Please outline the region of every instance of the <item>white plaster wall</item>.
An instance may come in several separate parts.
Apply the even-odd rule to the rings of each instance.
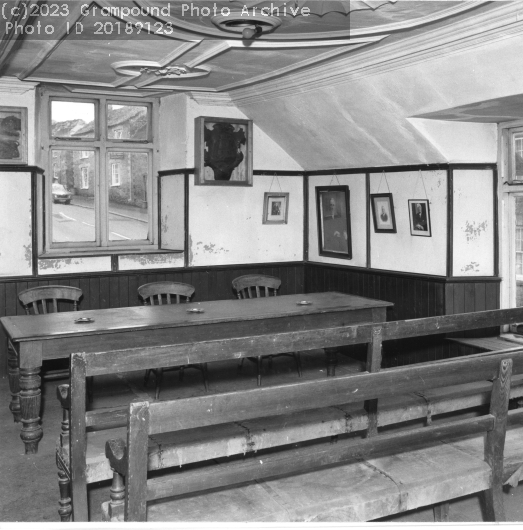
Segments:
[[[157,269],[183,267],[184,263],[184,257],[183,253],[178,253],[174,254],[136,254],[119,256],[119,270],[130,270]]]
[[[370,193],[392,193],[397,233],[375,233],[373,221],[371,221],[370,239],[371,249],[371,268],[432,275],[446,275],[447,224],[447,177],[445,171],[425,171],[421,172],[414,171],[397,173],[371,173]],[[432,232],[432,237],[413,236],[410,233],[410,222],[408,204],[408,199],[425,199],[429,198],[429,204]]]
[[[494,203],[493,172],[489,170],[456,170],[453,174],[453,276],[492,276],[494,272]]]
[[[31,217],[31,174],[22,172],[0,172],[0,276],[19,276],[32,274],[32,240]]]
[[[299,261],[303,260],[303,181],[301,177],[278,177],[279,185],[272,175],[254,177],[252,187],[195,186],[193,180],[190,180],[189,239],[189,266],[208,266],[217,265]],[[269,225],[262,224],[264,193],[270,191],[280,191],[289,192],[288,224]]]
[[[159,170],[177,169],[191,167],[186,165],[187,149],[186,139],[187,115],[187,96],[184,94],[178,94],[161,98],[160,103],[159,131],[160,159],[158,166]]]
[[[60,274],[77,273],[102,272],[111,271],[111,260],[110,256],[100,256],[98,257],[83,257],[61,258],[47,258],[38,260],[38,275]]]
[[[160,202],[160,245],[162,249],[169,250],[183,250],[185,241],[185,232],[184,228],[185,218],[184,206],[185,200],[185,185],[184,187],[185,178],[184,174],[178,174],[174,175],[169,175],[159,178],[159,188],[161,193]]]
[[[309,176],[309,261],[342,265],[363,267],[367,266],[366,229],[367,208],[366,201],[366,179],[365,174],[357,174],[353,175],[334,175]],[[348,185],[350,193],[350,212],[352,247],[352,260],[328,257],[319,255],[317,210],[316,201],[316,186]]]

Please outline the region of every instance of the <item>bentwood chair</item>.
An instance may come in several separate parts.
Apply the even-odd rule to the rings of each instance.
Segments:
[[[138,288],[138,293],[143,300],[144,305],[159,305],[184,302],[188,303],[195,290],[193,286],[188,284],[176,282],[165,281],[145,284]],[[156,384],[155,394],[155,398],[159,400],[162,379],[164,371],[179,371],[179,379],[183,381],[184,371],[187,368],[195,368],[201,371],[203,375],[205,390],[208,391],[207,368],[207,363],[199,363],[167,368],[158,368],[146,370],[144,381],[144,386],[147,385],[151,371],[154,371]]]
[[[254,274],[241,276],[232,281],[232,285],[237,294],[238,299],[256,298],[273,296],[277,296],[277,292],[281,285],[281,280],[276,277],[265,275]],[[261,387],[262,369],[262,359],[268,357],[269,359],[269,369],[271,369],[273,357],[284,356],[292,356],[296,362],[299,378],[302,374],[300,353],[296,352],[286,352],[272,355],[253,357],[246,357],[251,361],[257,363],[257,384]],[[243,357],[238,367],[241,370],[244,361]]]
[[[19,292],[18,297],[24,308],[27,315],[36,315],[52,313],[64,309],[64,305],[71,306],[73,311],[78,311],[78,303],[83,294],[82,290],[76,287],[56,285],[50,285],[48,286],[32,288]],[[49,371],[44,373],[42,377],[48,380],[65,378],[69,378],[69,368],[65,369]],[[88,393],[89,401],[92,401],[92,379],[89,379],[88,385]]]

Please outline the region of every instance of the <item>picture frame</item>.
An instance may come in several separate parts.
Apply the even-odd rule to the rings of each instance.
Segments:
[[[350,213],[350,194],[349,187],[345,185],[337,186],[316,186],[316,197],[318,228],[318,235],[319,255],[344,259],[352,259],[352,247]]]
[[[264,197],[263,224],[287,224],[288,220],[289,194],[288,192],[265,192]]]
[[[410,232],[412,236],[431,237],[431,226],[429,202],[429,199],[412,199],[408,200],[410,225]]]
[[[0,106],[0,164],[15,165],[27,165],[28,156],[27,141],[27,108],[21,107]]]
[[[392,193],[383,193],[381,194],[371,194],[370,196],[374,229],[375,233],[397,233],[394,209],[393,198]]]
[[[200,116],[195,119],[195,185],[234,186],[253,186],[253,164],[252,160],[253,144],[253,120],[224,118]]]

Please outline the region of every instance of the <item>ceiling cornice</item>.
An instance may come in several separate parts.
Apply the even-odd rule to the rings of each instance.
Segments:
[[[12,77],[0,77],[0,92],[4,93],[8,93],[21,95],[27,92],[35,89],[38,85],[38,83],[28,82],[21,82],[18,78]]]
[[[455,24],[451,24],[388,44],[384,42],[383,46],[366,48],[357,54],[340,59],[274,80],[248,87],[230,90],[231,99],[238,105],[248,105],[281,97],[345,83],[351,80],[366,77],[401,68],[433,58],[449,56],[467,49],[471,49],[488,43],[513,37],[523,33],[523,20],[520,15],[523,5],[519,2],[499,2],[500,6],[493,9],[469,16]]]
[[[200,105],[205,106],[220,106],[233,107],[235,106],[228,94],[224,92],[220,93],[216,93],[196,92],[191,91],[188,94],[190,98]]]

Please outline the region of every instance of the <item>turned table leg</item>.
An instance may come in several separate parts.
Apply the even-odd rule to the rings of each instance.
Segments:
[[[38,444],[43,435],[43,430],[40,424],[41,396],[41,388],[40,367],[32,368],[20,368],[20,394],[21,416],[22,428],[20,436],[25,445],[25,454],[36,454],[38,451]]]
[[[21,415],[19,394],[20,390],[19,381],[19,368],[18,355],[10,342],[8,344],[8,374],[11,399],[9,407],[13,415],[14,421],[17,423],[21,421]]]

